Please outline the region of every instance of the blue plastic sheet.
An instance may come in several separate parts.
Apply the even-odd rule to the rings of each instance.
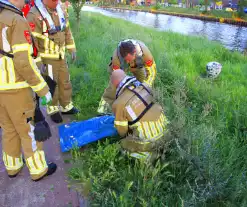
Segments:
[[[107,116],[102,116],[93,118],[88,120],[77,122],[73,122],[59,126],[60,145],[61,149],[62,152],[66,152],[73,148],[74,146],[81,147],[85,145],[106,137],[114,136],[118,135],[117,131],[114,127],[114,121],[115,117],[113,116],[105,115]]]

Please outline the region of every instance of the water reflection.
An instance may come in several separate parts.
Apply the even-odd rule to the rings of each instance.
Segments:
[[[99,12],[100,13],[107,16],[120,18],[139,24],[143,26],[152,27],[161,30],[171,31],[181,33],[187,35],[193,35],[204,36],[213,41],[217,41],[224,45],[227,48],[231,50],[237,50],[241,52],[247,49],[247,28],[233,25],[226,24],[222,24],[217,22],[207,22],[199,20],[179,17],[160,14],[155,14],[144,12],[129,11],[125,10],[115,9],[103,9],[95,7],[84,6],[83,11]]]
[[[160,16],[156,15],[154,25],[155,28],[159,28],[160,26],[159,21],[160,23],[159,17]]]

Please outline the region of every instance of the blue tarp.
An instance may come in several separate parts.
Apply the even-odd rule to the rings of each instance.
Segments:
[[[115,117],[113,116],[105,115],[107,116],[102,116],[93,118],[88,120],[77,122],[73,122],[59,126],[60,145],[61,149],[62,152],[66,152],[73,148],[74,146],[81,147],[85,145],[103,138],[118,135],[117,131],[114,127],[114,121]]]

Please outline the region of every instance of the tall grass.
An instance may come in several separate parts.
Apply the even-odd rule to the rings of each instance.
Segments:
[[[121,20],[107,17],[93,13],[83,12],[81,27],[77,33],[74,15],[69,16],[74,33],[78,54],[78,61],[70,67],[75,103],[82,111],[78,118],[85,119],[94,116],[101,96],[108,83],[107,67],[113,51],[116,47],[119,40],[127,38],[139,39],[146,43],[154,55],[158,70],[158,76],[155,82],[156,97],[163,106],[170,122],[169,127],[169,133],[163,143],[159,159],[155,164],[151,165],[132,160],[122,155],[117,140],[107,140],[89,145],[87,151],[74,151],[73,167],[69,170],[69,178],[77,183],[77,187],[88,197],[92,206],[211,206],[247,206],[246,174],[247,166],[246,144],[247,128],[247,80],[247,57],[235,52],[230,52],[217,43],[211,42],[199,37],[191,37],[169,32],[161,32],[146,28]],[[223,66],[223,70],[220,76],[215,80],[208,80],[203,78],[206,64],[211,61],[219,61]]]

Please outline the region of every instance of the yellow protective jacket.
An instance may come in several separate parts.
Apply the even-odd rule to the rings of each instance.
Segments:
[[[114,52],[112,58],[112,60],[110,66],[111,70],[113,70],[122,69],[126,71],[128,68],[138,80],[147,84],[151,87],[153,85],[156,75],[156,66],[155,61],[150,51],[146,45],[141,41],[137,40],[133,40],[129,39],[132,41],[135,46],[137,54],[136,55],[136,59],[132,62],[130,64],[126,63],[126,62],[120,54],[119,49],[120,42],[117,48]]]
[[[39,52],[41,57],[47,59],[54,59],[52,60],[64,59],[65,54],[65,50],[67,49],[71,52],[76,51],[76,47],[75,45],[73,36],[69,25],[68,15],[64,10],[64,14],[66,23],[66,27],[64,31],[58,31],[57,33],[53,34],[49,34],[48,31],[49,26],[48,22],[44,20],[41,14],[38,10],[36,6],[33,6],[29,12],[27,16],[27,19],[29,23],[32,30],[32,33],[35,38],[35,42],[37,43],[38,49]],[[55,10],[52,10],[47,8],[47,10],[51,17],[55,25],[58,27],[60,26],[59,19],[59,17]]]
[[[49,89],[46,83],[40,74],[33,57],[33,47],[30,27],[29,27],[28,23],[24,17],[17,13],[15,9],[9,9],[5,8],[0,10],[0,50],[14,56],[12,58],[6,55],[0,54],[0,93],[11,91],[18,89],[31,87],[33,91],[37,93],[39,96],[43,96],[48,93]],[[1,6],[5,7],[4,4],[0,2]]]
[[[114,102],[112,107],[115,118],[114,124],[120,136],[126,136],[130,132],[142,142],[152,142],[157,140],[163,136],[168,122],[166,116],[165,116],[161,106],[157,103],[154,103],[153,97],[150,89],[147,84],[136,84],[136,82],[130,83],[129,79],[122,81],[123,84],[118,87],[117,92],[117,98]]]

